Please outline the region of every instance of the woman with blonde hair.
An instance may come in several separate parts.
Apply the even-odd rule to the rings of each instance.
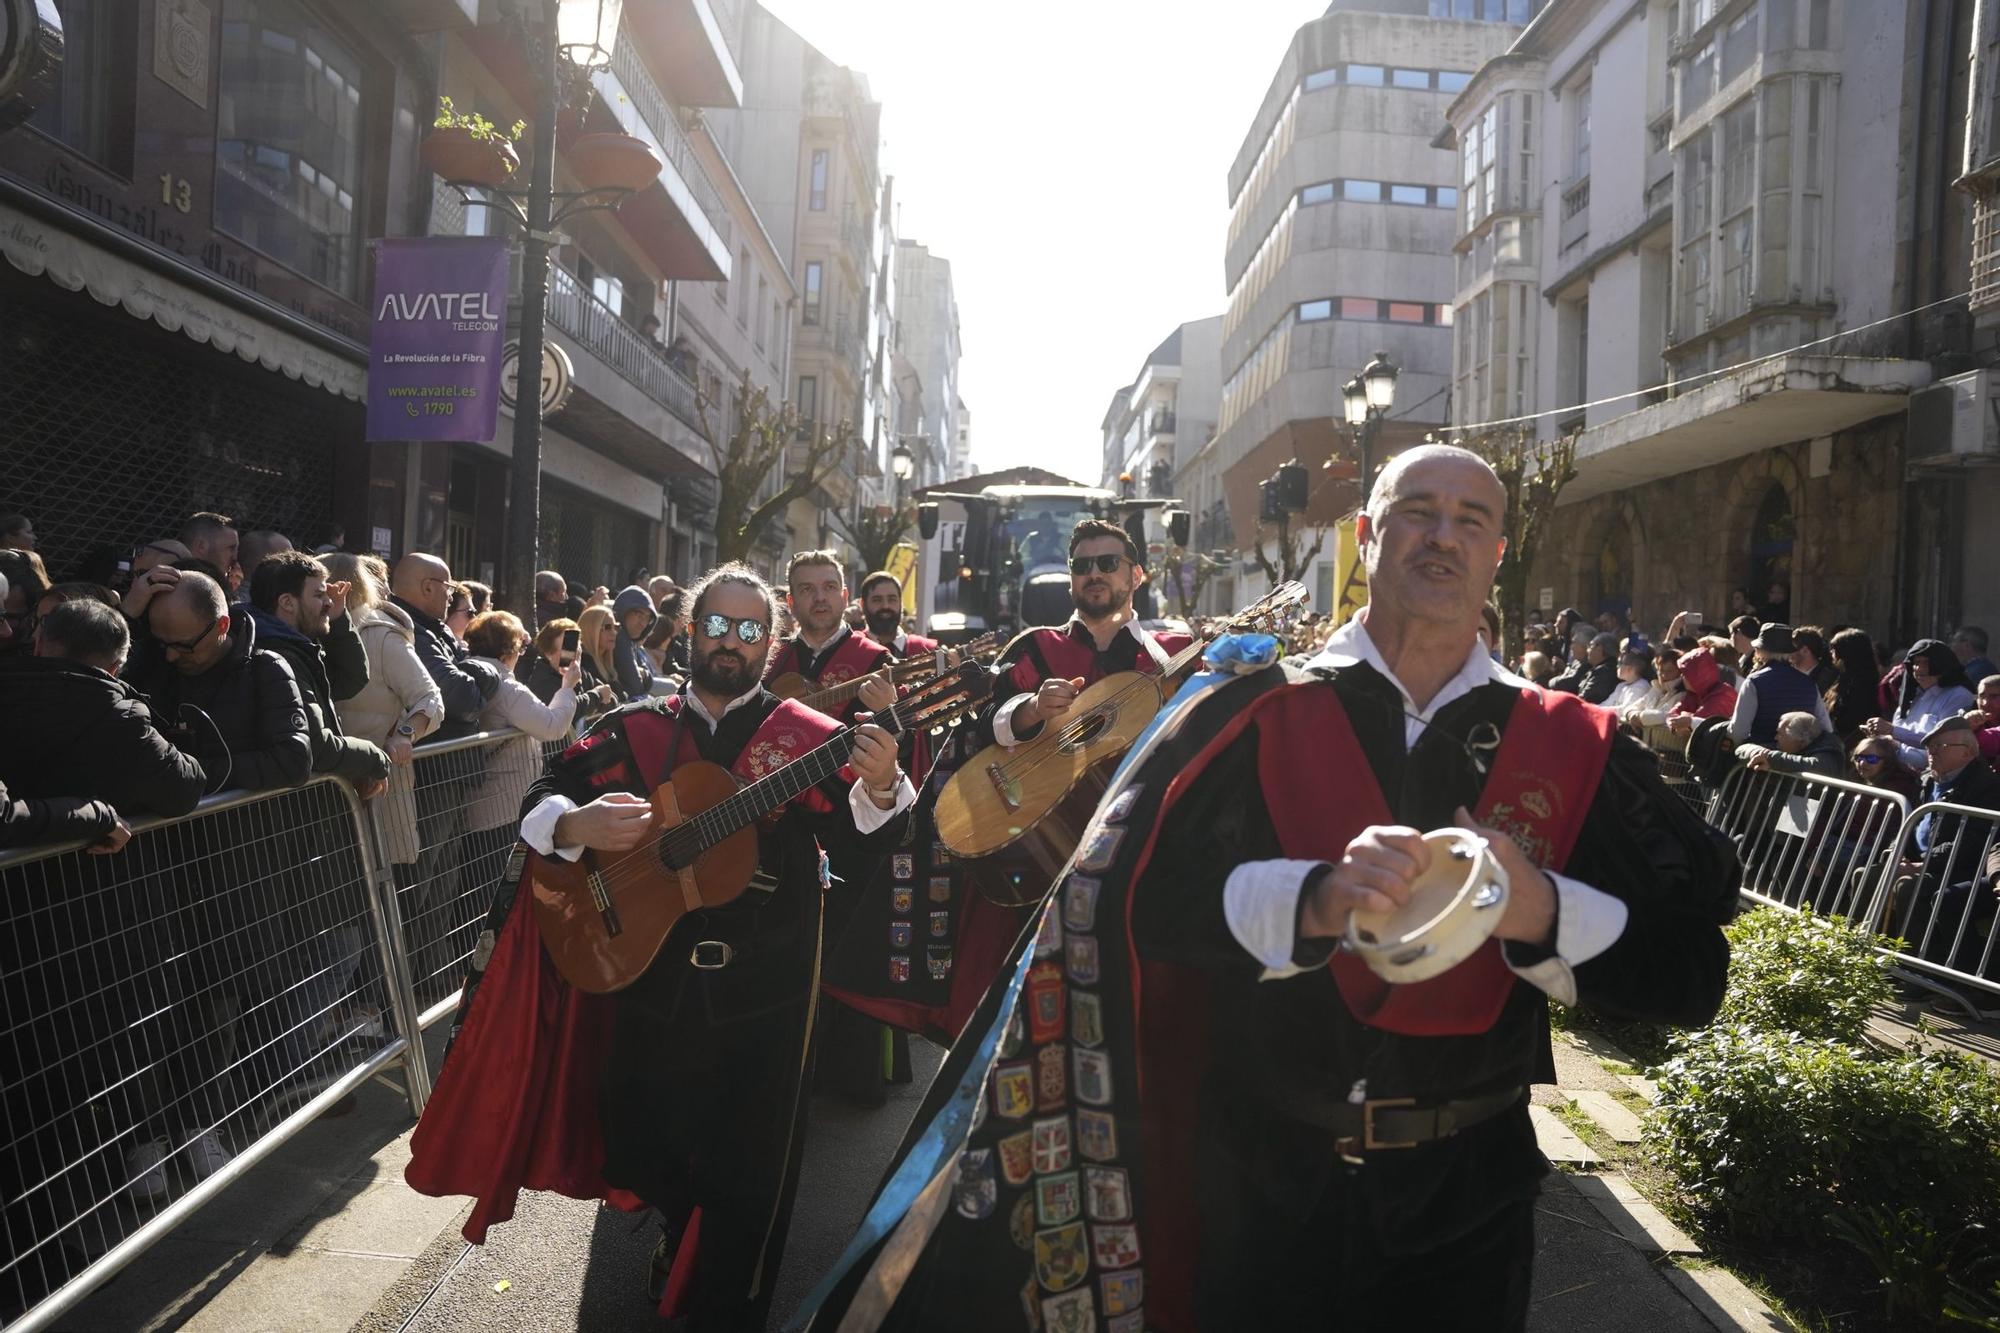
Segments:
[[[616,683],[615,658],[619,628],[609,605],[594,605],[585,608],[577,618],[579,628],[583,664],[589,674],[602,682]]]
[[[334,705],[346,733],[380,743],[392,761],[388,788],[375,804],[385,841],[385,852],[392,864],[414,864],[419,852],[413,791],[413,746],[444,719],[444,705],[440,689],[421,662],[414,647],[414,625],[407,613],[388,599],[388,569],[378,556],[332,552],[318,558],[328,571],[329,580],[348,582],[347,609],[367,655],[369,680],[361,692]]]

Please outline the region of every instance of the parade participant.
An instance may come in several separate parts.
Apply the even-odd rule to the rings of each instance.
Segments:
[[[1147,575],[1138,546],[1123,528],[1103,520],[1085,519],[1076,524],[1069,539],[1069,564],[1075,613],[1063,628],[1034,628],[1017,637],[1000,657],[1001,676],[986,724],[994,740],[1011,748],[1039,734],[1042,724],[1066,713],[1080,691],[1111,673],[1134,670],[1153,674],[1190,642],[1188,636],[1170,633],[1155,635],[1144,629],[1133,614],[1131,598]]]
[[[839,558],[830,550],[811,550],[794,553],[787,565],[788,604],[797,624],[797,631],[771,651],[766,683],[794,673],[817,687],[838,685],[874,671],[889,663],[892,655],[882,644],[855,630],[843,619],[849,596]],[[846,706],[841,715],[848,717],[861,710],[858,700]]]
[[[1426,1327],[1523,1329],[1532,1275],[1534,1198],[1546,1167],[1528,1115],[1528,1083],[1553,1081],[1548,999],[1680,1026],[1708,1022],[1722,997],[1737,876],[1728,845],[1664,790],[1652,761],[1606,712],[1512,678],[1477,647],[1474,625],[1502,552],[1505,491],[1484,461],[1456,447],[1419,446],[1386,466],[1356,529],[1372,599],[1305,670],[1283,664],[1205,677],[1135,748],[1007,981],[1023,977],[1018,1006],[988,998],[996,1020],[964,1037],[937,1081],[948,1095],[972,1074],[988,1105],[961,1152],[944,1155],[954,1197],[933,1230],[911,1209],[898,1245],[926,1244],[899,1290],[891,1277],[887,1328],[1019,1328],[1025,1306],[1032,1327],[1108,1330],[1384,1328],[1406,1325],[1419,1298]],[[1482,836],[1511,886],[1493,937],[1463,963],[1427,981],[1391,985],[1338,945],[1352,911],[1399,906],[1436,855],[1419,831],[1456,825]],[[1270,641],[1226,640],[1209,659],[1251,658]],[[831,1326],[853,1285],[849,1274],[816,1316]]]
[[[903,586],[896,576],[885,571],[877,571],[868,575],[861,584],[860,595],[869,636],[886,647],[896,659],[906,659],[916,654],[936,651],[941,645],[938,640],[908,633],[902,627]]]
[[[549,766],[527,795],[518,849],[476,952],[452,1047],[415,1136],[407,1180],[422,1193],[478,1196],[464,1234],[478,1244],[492,1223],[509,1219],[522,1186],[660,1210],[665,1228],[655,1262],[670,1315],[688,1314],[695,1329],[762,1329],[778,1270],[803,1143],[804,1076],[821,938],[822,858],[816,841],[836,832],[892,840],[915,793],[895,765],[893,740],[876,726],[858,728],[849,771],[806,792],[759,830],[759,875],[740,900],[686,916],[636,983],[609,995],[586,994],[565,985],[548,959],[521,886],[524,849],[575,860],[587,850],[626,852],[652,837],[648,794],[682,764],[702,758],[752,781],[811,751],[839,729],[833,721],[760,686],[774,608],[770,588],[746,566],[713,570],[695,591],[693,679],[677,695],[612,711]]]

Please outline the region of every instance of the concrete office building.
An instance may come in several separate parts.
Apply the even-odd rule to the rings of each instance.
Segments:
[[[1654,630],[1683,608],[1721,620],[1736,586],[1761,605],[1782,587],[1794,620],[1929,634],[1954,617],[1939,564],[1918,551],[1936,532],[1923,488],[1902,485],[1909,396],[1966,356],[1963,306],[1906,316],[1965,289],[1965,265],[1930,262],[1963,247],[1965,201],[1942,187],[1958,170],[1954,146],[1944,176],[1922,109],[1952,80],[1946,23],[1925,29],[1927,3],[1889,6],[1837,0],[1661,0],[1637,6],[1601,0],[1552,0],[1506,54],[1490,63],[1450,108],[1446,143],[1461,159],[1453,424],[1471,433],[1522,417],[1541,437],[1577,430],[1577,468],[1532,579],[1536,601],[1626,611]]]
[[[903,352],[920,389],[921,424],[903,433],[923,437],[922,449],[912,443],[918,468],[911,485],[927,485],[968,474],[966,450],[960,435],[961,404],[958,389],[962,343],[950,261],[932,253],[927,246],[905,239],[897,247],[895,260],[898,316]]]
[[[1356,504],[1354,486],[1326,481],[1319,465],[1353,447],[1343,420],[1341,386],[1381,349],[1402,368],[1394,418],[1382,435],[1383,452],[1445,420],[1451,368],[1452,258],[1459,183],[1454,155],[1433,145],[1447,106],[1481,66],[1508,47],[1533,7],[1524,0],[1341,0],[1295,33],[1227,175],[1231,217],[1223,261],[1229,301],[1221,325],[1221,384],[1214,457],[1239,545],[1247,547],[1257,535],[1258,483],[1291,458],[1312,468],[1314,492],[1306,523],[1328,525]],[[1252,564],[1244,595],[1262,588]]]

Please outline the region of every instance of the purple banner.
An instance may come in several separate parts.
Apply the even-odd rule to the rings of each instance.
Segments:
[[[389,238],[378,241],[367,403],[368,441],[430,440],[491,442],[497,432],[500,373],[504,342],[509,255],[504,237]]]

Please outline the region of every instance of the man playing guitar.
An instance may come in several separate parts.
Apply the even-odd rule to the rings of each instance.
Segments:
[[[1044,723],[1063,716],[1083,689],[1108,675],[1122,671],[1158,672],[1169,657],[1192,642],[1186,634],[1151,634],[1138,623],[1132,607],[1133,592],[1147,578],[1139,547],[1122,527],[1102,520],[1086,518],[1075,525],[1069,543],[1072,597],[1076,613],[1063,628],[1034,628],[1019,635],[1000,658],[1004,673],[997,684],[989,724],[993,739],[1009,748],[1036,736]]]
[[[841,684],[874,671],[891,662],[893,654],[880,643],[852,629],[843,618],[850,598],[838,555],[825,549],[795,552],[787,568],[788,603],[799,626],[796,634],[773,649],[764,679],[771,683],[791,673],[818,687]],[[857,711],[866,711],[858,698],[836,715],[849,722]]]

